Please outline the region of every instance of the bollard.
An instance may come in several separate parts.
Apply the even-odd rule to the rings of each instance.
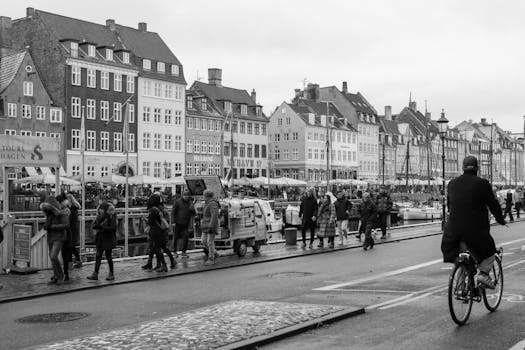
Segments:
[[[291,228],[285,228],[285,237],[286,245],[296,245],[297,243],[297,229],[295,228],[289,227]]]

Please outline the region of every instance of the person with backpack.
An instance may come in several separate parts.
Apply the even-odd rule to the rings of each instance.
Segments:
[[[115,207],[111,204],[107,202],[102,202],[98,208],[98,214],[93,224],[93,229],[96,230],[95,242],[96,246],[96,255],[94,271],[87,279],[92,280],[98,280],[98,276],[103,255],[105,255],[108,264],[109,270],[108,276],[106,278],[107,281],[112,281],[115,279],[114,274],[114,266],[112,258],[112,251],[116,246],[117,217],[115,211]]]
[[[387,219],[390,214],[392,207],[393,203],[390,197],[385,189],[382,189],[377,196],[375,201],[377,209],[378,215],[378,223],[382,233],[381,239],[386,239],[387,227]]]

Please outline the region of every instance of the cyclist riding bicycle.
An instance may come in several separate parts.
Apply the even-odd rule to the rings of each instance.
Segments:
[[[496,198],[488,181],[477,176],[478,168],[478,159],[473,156],[467,156],[463,162],[463,175],[451,180],[448,186],[448,194],[447,199],[450,216],[445,229],[454,239],[457,243],[464,242],[477,262],[479,272],[476,278],[479,283],[487,288],[494,289],[494,284],[489,275],[491,269],[495,259],[496,247],[490,232],[490,223],[487,207],[500,225],[506,225],[500,205]]]

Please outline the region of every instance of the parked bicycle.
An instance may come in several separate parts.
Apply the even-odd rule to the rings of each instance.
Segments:
[[[464,325],[467,321],[470,315],[474,301],[481,302],[482,298],[486,307],[490,312],[494,312],[500,305],[502,298],[504,282],[502,263],[503,253],[503,249],[499,248],[495,256],[495,260],[491,269],[489,275],[495,285],[495,289],[488,289],[478,284],[475,278],[477,271],[477,265],[475,259],[468,251],[460,253],[449,278],[448,297],[449,310],[452,318],[455,323],[459,325]]]

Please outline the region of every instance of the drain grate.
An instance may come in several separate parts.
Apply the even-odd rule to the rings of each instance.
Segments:
[[[89,313],[77,312],[63,312],[61,313],[52,313],[32,315],[18,319],[17,322],[24,323],[52,323],[65,322],[69,322],[85,318],[89,316]]]
[[[266,276],[270,278],[288,278],[303,277],[313,275],[313,273],[307,272],[282,272],[280,273],[270,274]]]

